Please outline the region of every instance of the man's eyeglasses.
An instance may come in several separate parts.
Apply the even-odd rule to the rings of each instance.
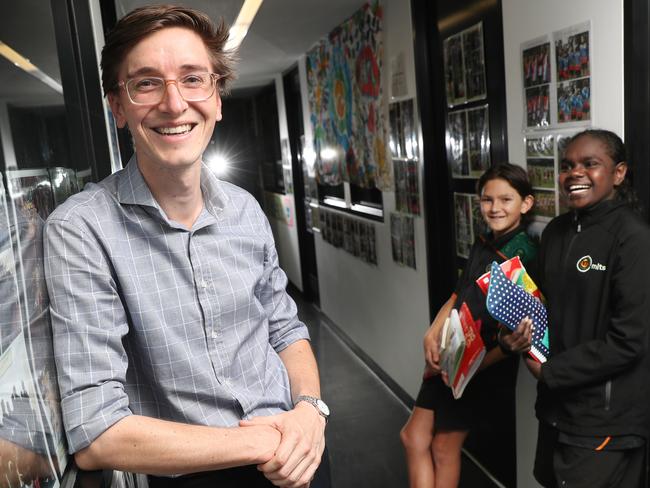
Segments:
[[[214,94],[217,81],[221,77],[217,73],[199,72],[185,75],[177,79],[165,79],[158,77],[147,76],[131,78],[124,81],[120,81],[118,85],[124,87],[131,102],[137,105],[154,105],[160,103],[164,98],[167,85],[171,84],[175,84],[182,98],[188,102],[195,102],[207,100]]]

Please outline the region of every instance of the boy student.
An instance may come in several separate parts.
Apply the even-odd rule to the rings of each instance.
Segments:
[[[70,448],[79,466],[85,469],[109,468],[149,474],[149,486],[309,486],[323,455],[327,406],[321,401],[318,373],[305,325],[297,319],[295,305],[285,291],[286,275],[281,271],[269,224],[255,200],[245,191],[219,180],[202,161],[202,155],[222,114],[220,93],[233,77],[232,55],[223,51],[229,30],[222,24],[216,27],[204,13],[175,6],[151,6],[137,9],[120,20],[109,35],[102,53],[102,83],[118,126],[130,128],[136,151],[127,167],[69,199],[52,214],[45,228],[45,255],[64,421]]]

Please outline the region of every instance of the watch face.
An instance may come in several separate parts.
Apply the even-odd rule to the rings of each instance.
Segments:
[[[328,406],[321,400],[320,399],[316,401],[318,409],[325,415],[328,416],[330,415],[330,411]]]

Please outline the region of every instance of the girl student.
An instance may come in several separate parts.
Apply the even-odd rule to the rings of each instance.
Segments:
[[[461,448],[469,432],[486,412],[485,403],[493,394],[512,394],[516,378],[517,358],[508,356],[497,344],[497,323],[489,316],[485,307],[485,296],[475,282],[486,270],[493,261],[501,262],[518,254],[525,265],[531,263],[536,254],[536,246],[527,234],[524,219],[534,205],[532,189],[525,170],[518,166],[506,163],[491,167],[480,178],[477,185],[481,214],[490,230],[487,234],[476,239],[471,249],[467,263],[459,280],[455,292],[440,309],[424,338],[424,349],[426,364],[425,376],[413,412],[401,432],[401,439],[405,448],[411,488],[420,487],[444,488],[457,486],[460,478]],[[439,336],[441,328],[453,307],[459,307],[463,302],[467,303],[474,319],[482,321],[481,336],[485,344],[487,352],[480,366],[480,371],[472,378],[460,399],[455,400],[450,389],[440,375]],[[526,324],[527,332],[522,332],[519,342],[524,343],[530,335],[530,324]],[[519,347],[517,340],[512,340],[513,347]]]
[[[543,232],[540,246],[538,284],[546,298],[549,326],[550,358],[543,364],[527,360],[527,365],[538,381],[536,412],[539,428],[534,475],[544,487],[562,486],[591,488],[608,487],[635,488],[646,485],[644,456],[650,418],[650,358],[648,351],[650,332],[650,253],[650,230],[637,211],[633,192],[626,177],[627,169],[624,144],[616,134],[603,130],[586,130],[574,136],[567,146],[560,165],[559,187],[571,211],[552,220]],[[511,345],[509,341],[520,340],[519,333],[515,332],[500,339],[505,349],[524,350],[528,341],[518,342],[519,348]]]

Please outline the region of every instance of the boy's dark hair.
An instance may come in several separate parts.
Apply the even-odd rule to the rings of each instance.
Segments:
[[[624,162],[627,166],[627,172],[624,180],[616,189],[615,199],[619,201],[625,202],[637,211],[642,212],[642,207],[634,189],[631,184],[632,172],[632,166],[628,160],[625,145],[621,138],[614,132],[602,129],[587,129],[573,136],[565,147],[567,147],[575,141],[583,137],[590,137],[599,141],[605,146],[607,153],[613,161],[615,165],[619,163]]]
[[[105,95],[118,89],[118,75],[121,64],[131,49],[139,42],[146,37],[165,28],[176,27],[186,28],[194,32],[203,40],[211,60],[213,71],[220,75],[218,86],[220,92],[225,92],[229,83],[235,76],[234,70],[235,52],[225,51],[225,45],[229,35],[229,30],[222,19],[217,26],[206,14],[191,8],[172,5],[151,5],[135,9],[119,20],[109,33],[102,51],[101,67],[102,71],[102,85]]]

